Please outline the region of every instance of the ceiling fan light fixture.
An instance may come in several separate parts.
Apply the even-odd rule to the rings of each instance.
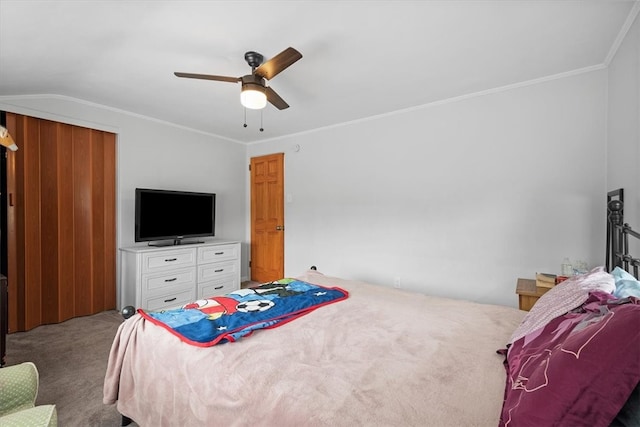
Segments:
[[[267,61],[263,62],[264,58],[261,54],[251,51],[245,53],[245,60],[251,68],[251,73],[240,77],[235,77],[205,74],[199,74],[179,72],[174,72],[174,75],[178,77],[199,79],[219,81],[233,83],[242,82],[241,95],[241,103],[245,108],[254,109],[262,109],[266,106],[267,102],[271,103],[276,109],[283,110],[290,107],[271,87],[266,85],[265,80],[270,80],[297,61],[302,58],[302,54],[292,47],[289,47]]]
[[[267,103],[267,97],[265,93],[265,88],[259,85],[250,83],[248,84],[243,84],[241,94],[241,103],[245,108],[254,109],[262,109],[266,107]]]

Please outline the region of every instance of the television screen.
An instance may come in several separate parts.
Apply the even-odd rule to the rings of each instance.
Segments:
[[[179,244],[182,238],[215,236],[215,217],[216,197],[215,193],[205,193],[151,189],[143,189],[137,188],[135,192],[135,242],[173,239],[175,244]]]

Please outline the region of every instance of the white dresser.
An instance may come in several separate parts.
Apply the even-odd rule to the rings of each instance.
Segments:
[[[239,241],[217,241],[205,243],[176,246],[153,247],[149,246],[121,248],[120,309],[128,305],[149,310],[157,310],[180,306],[198,299],[224,294],[240,288],[241,272],[240,256],[241,250]]]

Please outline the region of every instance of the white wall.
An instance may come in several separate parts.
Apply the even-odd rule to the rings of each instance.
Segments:
[[[249,147],[117,111],[60,97],[0,97],[0,109],[118,133],[118,246],[133,244],[133,188],[138,187],[160,187],[219,193],[218,228],[222,237],[243,240],[243,278],[248,277],[248,203],[247,157],[285,151],[286,216],[285,266],[287,276],[299,274],[313,264],[328,274],[391,286],[398,277],[402,287],[427,293],[516,306],[515,278],[532,276],[537,271],[557,272],[564,256],[586,261],[591,267],[604,263],[604,193],[621,182],[630,194],[639,185],[637,167],[613,170],[611,163],[616,156],[625,159],[617,145],[635,150],[634,166],[640,161],[638,151],[638,28],[636,23],[608,70],[597,70],[433,105],[253,145]],[[636,111],[623,121],[616,112],[635,105]],[[627,99],[629,87],[637,98]],[[629,61],[637,68],[629,70]]]
[[[290,200],[285,206],[285,275],[297,275],[313,264],[326,274],[369,281],[391,287],[398,277],[402,287],[426,293],[517,306],[515,287],[517,277],[533,277],[536,271],[558,272],[564,256],[585,261],[591,266],[604,264],[604,226],[606,70],[595,71],[449,102],[249,146],[248,157],[285,151],[285,191]]]
[[[612,190],[618,188],[625,188],[625,220],[636,230],[640,230],[640,166],[640,109],[640,21],[637,17],[610,64],[608,70],[608,136],[607,159],[607,188]],[[636,254],[640,251],[640,245],[635,245],[634,250]]]
[[[245,233],[245,213],[247,208],[245,202],[246,182],[248,174],[246,168],[246,149],[244,145],[177,127],[142,117],[64,97],[4,97],[0,97],[0,110],[18,113],[51,120],[117,133],[117,247],[134,246],[134,191],[136,187],[171,189],[192,191],[213,192],[217,193],[216,228],[216,239],[233,239],[243,242],[243,263],[242,278],[248,277],[248,249]]]

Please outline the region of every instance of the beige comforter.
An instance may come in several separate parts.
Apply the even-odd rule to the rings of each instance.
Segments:
[[[498,424],[506,377],[502,358],[495,350],[503,348],[525,313],[513,308],[431,297],[358,282],[342,280],[310,272],[300,280],[326,286],[338,286],[350,292],[350,299],[323,307],[292,322],[271,330],[261,330],[236,342],[202,349],[185,343],[166,331],[136,315],[124,322],[117,332],[110,355],[104,386],[104,404],[116,403],[119,411],[144,426],[494,426]]]

